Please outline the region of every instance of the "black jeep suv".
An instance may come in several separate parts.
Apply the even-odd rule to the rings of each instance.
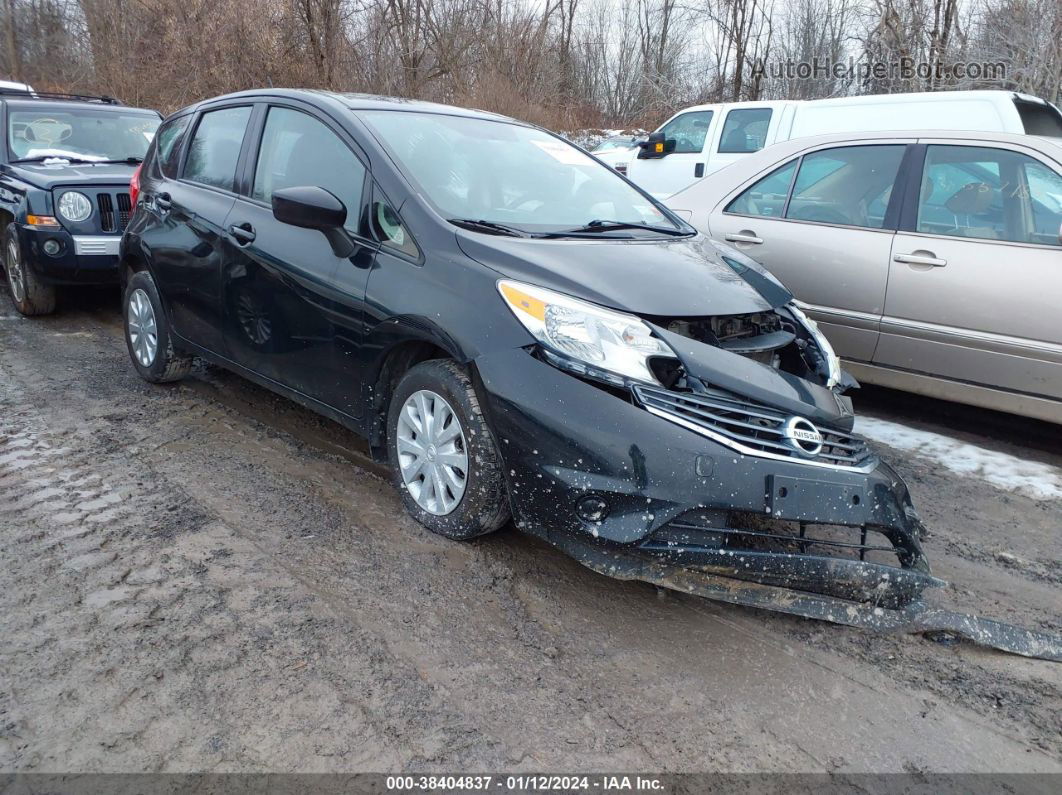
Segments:
[[[0,229],[3,233],[3,263],[12,299],[18,311],[27,316],[53,312],[57,285],[118,283],[118,253],[120,239],[131,213],[130,182],[162,118],[156,111],[127,107],[110,98],[0,89],[0,125],[5,139],[0,149]]]

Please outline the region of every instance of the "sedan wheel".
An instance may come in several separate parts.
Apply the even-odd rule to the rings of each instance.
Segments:
[[[127,308],[128,316],[128,331],[134,354],[138,362],[144,367],[149,367],[154,363],[158,348],[158,334],[155,314],[150,300],[143,289],[135,289],[130,295]]]
[[[437,393],[427,390],[419,390],[407,398],[398,417],[396,442],[399,466],[403,482],[417,505],[429,513],[439,516],[450,514],[456,509],[466,490],[468,475],[468,456],[465,436],[457,415],[447,401]]]

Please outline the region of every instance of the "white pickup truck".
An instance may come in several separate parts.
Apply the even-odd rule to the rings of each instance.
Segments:
[[[940,92],[855,96],[811,101],[771,101],[697,105],[680,110],[637,146],[600,153],[598,157],[658,198],[666,198],[716,170],[766,146],[789,139],[829,133],[916,129],[937,129],[1010,132],[1062,137],[1062,111],[1041,98],[1007,91],[948,91]]]

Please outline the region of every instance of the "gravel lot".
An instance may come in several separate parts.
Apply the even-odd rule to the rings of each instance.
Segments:
[[[461,544],[433,536],[411,521],[354,434],[221,370],[201,367],[182,384],[156,388],[139,380],[127,360],[114,292],[87,293],[50,318],[25,320],[0,298],[0,771],[485,771],[1062,771],[1062,666],[909,635],[877,637],[852,629],[715,603],[602,577],[511,528],[475,543]],[[932,535],[926,547],[935,573],[952,583],[938,601],[1060,634],[1062,502],[1010,490],[975,474],[960,476],[930,455],[880,448],[908,481]],[[1062,471],[1062,434],[1050,426],[868,390],[856,410]]]

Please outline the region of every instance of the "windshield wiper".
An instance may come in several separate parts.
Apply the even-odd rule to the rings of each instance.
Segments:
[[[691,233],[681,229],[634,222],[629,222],[597,219],[589,222],[584,226],[559,232],[549,233],[549,236],[560,236],[592,234],[616,230],[631,229],[641,229],[674,236],[685,236]]]
[[[79,157],[71,155],[42,155],[38,156],[17,159],[12,161],[12,164],[40,162],[47,160],[58,160],[70,162],[87,163],[91,163],[104,162],[98,160]]]
[[[93,162],[97,162],[110,164],[125,163],[135,165],[141,164],[145,158],[137,156],[130,156],[125,158],[107,159]]]
[[[447,221],[458,226],[476,231],[486,232],[495,234],[519,237],[531,237],[532,234],[519,228],[495,222],[478,219],[470,219],[452,218]]]

